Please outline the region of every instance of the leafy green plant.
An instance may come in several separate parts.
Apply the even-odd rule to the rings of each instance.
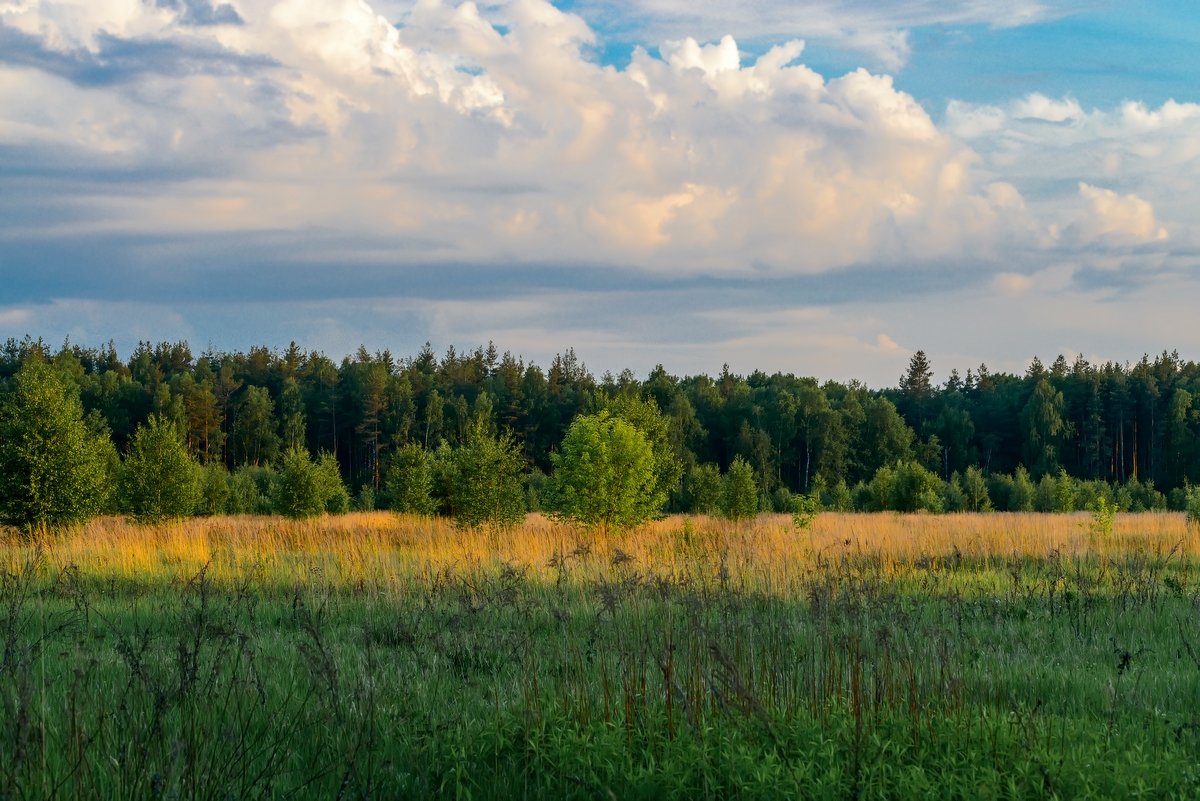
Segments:
[[[795,527],[802,531],[810,529],[813,525],[823,509],[819,496],[813,494],[794,496],[792,501],[793,505],[792,520]]]
[[[721,503],[722,516],[728,519],[737,520],[752,518],[757,515],[759,507],[758,488],[752,467],[740,456],[736,456],[733,460],[723,479]]]
[[[1102,496],[1096,499],[1091,508],[1091,517],[1088,525],[1090,533],[1094,536],[1105,538],[1112,536],[1115,520],[1118,508]]]
[[[1186,499],[1185,513],[1188,524],[1192,526],[1200,527],[1200,487],[1190,487]]]
[[[659,485],[653,449],[645,435],[630,423],[605,411],[596,414],[578,416],[568,430],[559,452],[552,456],[554,468],[551,489],[552,504],[557,514],[567,519],[598,528],[602,533],[612,529],[623,529],[644,522],[660,512],[666,501],[666,493]]]
[[[145,426],[138,427],[118,475],[118,506],[142,524],[192,516],[203,498],[205,475],[199,463],[189,454],[184,438],[176,425],[164,417],[151,414]]]

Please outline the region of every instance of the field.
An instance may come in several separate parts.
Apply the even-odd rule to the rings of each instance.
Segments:
[[[810,531],[797,531],[784,516],[739,523],[676,517],[605,539],[533,515],[515,532],[462,532],[441,521],[376,513],[296,523],[274,518],[217,518],[149,528],[108,518],[40,543],[0,534],[0,799],[35,798],[1044,798],[1200,797],[1200,533],[1175,514],[1118,515],[1113,532],[1092,531],[1089,515],[822,515]]]

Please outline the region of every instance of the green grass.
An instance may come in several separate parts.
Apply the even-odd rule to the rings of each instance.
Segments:
[[[536,579],[520,566],[481,563],[405,576],[387,592],[328,581],[319,570],[300,583],[263,575],[231,585],[202,574],[171,582],[118,581],[34,561],[0,583],[0,798],[859,798],[1200,798],[1200,605],[1187,558],[1132,552],[1121,557],[944,559],[896,573],[871,557],[840,557],[806,568],[802,595],[786,599],[759,592],[752,577],[727,574],[718,558],[699,553],[689,570],[665,576],[629,563],[600,572],[560,565],[555,579]]]

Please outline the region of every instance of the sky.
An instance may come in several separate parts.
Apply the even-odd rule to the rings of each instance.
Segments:
[[[892,387],[917,349],[927,352],[938,380],[976,366],[1021,373],[1034,356],[1126,362],[1169,349],[1200,360],[1200,225],[1200,14],[1192,0],[804,0],[496,0],[0,0],[0,338],[30,336],[91,346],[113,341],[126,356],[138,341],[189,340],[194,351],[298,344],[338,359],[359,347],[412,356],[424,343],[470,349],[488,342],[542,364],[570,346],[595,373],[665,366],[671,373],[778,371]]]

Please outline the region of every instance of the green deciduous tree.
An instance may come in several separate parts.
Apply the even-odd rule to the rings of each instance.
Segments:
[[[176,423],[159,415],[151,415],[146,424],[135,431],[127,454],[119,472],[118,489],[118,507],[140,522],[147,523],[190,516],[195,512],[202,496],[202,468],[190,454],[181,427]]]
[[[728,519],[739,520],[756,517],[759,507],[758,488],[753,469],[741,456],[734,458],[723,480],[721,507],[722,515]]]
[[[651,448],[656,494],[662,498],[660,506],[679,489],[684,468],[680,453],[683,432],[671,430],[680,424],[663,413],[654,399],[643,399],[635,395],[621,394],[606,401],[602,408],[610,413],[613,417],[623,419],[643,435]]]
[[[197,508],[199,514],[212,516],[221,515],[227,511],[231,493],[230,484],[230,474],[223,464],[214,460],[203,467],[201,498]]]
[[[77,387],[41,358],[30,358],[16,374],[12,390],[0,403],[0,518],[3,522],[29,530],[43,530],[84,522],[98,511],[108,496],[110,484],[109,468],[113,449],[108,438],[88,426],[85,421]]]
[[[988,490],[987,481],[982,471],[977,467],[973,465],[968,467],[963,477],[962,484],[965,496],[966,510],[974,512],[986,512],[992,510],[992,504]]]
[[[273,507],[278,514],[299,519],[315,517],[327,512],[341,513],[349,509],[349,495],[342,480],[336,459],[330,454],[324,452],[314,464],[306,448],[292,447],[285,452],[280,462],[277,478],[273,485]]]
[[[384,487],[390,508],[396,512],[428,516],[435,513],[436,505],[432,496],[433,479],[430,453],[414,442],[399,449],[389,460],[385,470]]]
[[[554,509],[561,516],[600,529],[602,533],[614,528],[621,529],[643,522],[658,513],[666,502],[667,492],[659,483],[654,450],[646,436],[625,419],[602,411],[596,415],[579,415],[568,429],[559,453],[551,456],[554,469],[551,495]]]
[[[499,529],[512,528],[524,520],[525,508],[522,458],[518,447],[508,433],[493,437],[477,420],[467,433],[467,438],[461,447],[447,451],[446,476],[450,510],[457,525],[469,528],[485,527]]]
[[[688,472],[684,485],[685,491],[684,495],[685,509],[696,514],[714,514],[720,512],[722,496],[722,479],[719,469],[715,464],[706,463],[693,466]]]

